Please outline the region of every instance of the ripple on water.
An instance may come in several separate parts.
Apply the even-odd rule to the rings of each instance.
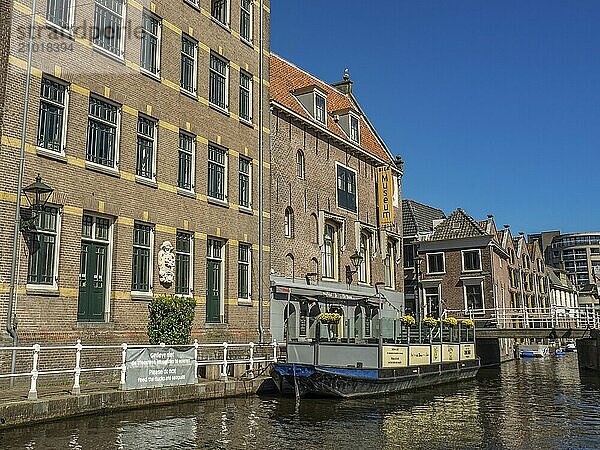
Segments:
[[[544,449],[567,448],[600,448],[600,380],[594,377],[579,378],[575,354],[559,358],[548,357],[542,360],[524,360],[507,363],[499,370],[482,370],[477,379],[456,385],[447,385],[383,398],[346,400],[303,399],[298,406],[293,399],[271,398],[226,399],[88,417],[6,431],[0,434],[0,448],[53,449],[175,449],[179,448],[242,449],[323,449],[490,448],[537,448]]]

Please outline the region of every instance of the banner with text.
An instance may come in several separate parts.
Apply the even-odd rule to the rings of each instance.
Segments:
[[[394,221],[394,212],[393,205],[394,187],[392,171],[390,167],[378,167],[377,170],[378,196],[379,224],[381,226],[393,225]]]
[[[169,347],[160,348],[128,349],[126,353],[126,377],[125,390],[192,384],[196,383],[194,352],[194,348],[184,351],[176,350]]]

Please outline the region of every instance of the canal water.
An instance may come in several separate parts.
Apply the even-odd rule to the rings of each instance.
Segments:
[[[15,449],[197,449],[373,449],[500,448],[515,449],[600,448],[600,378],[580,378],[575,353],[561,357],[517,361],[504,364],[501,369],[481,371],[476,380],[383,398],[352,400],[303,399],[298,405],[295,400],[275,397],[227,399],[108,414],[39,425],[0,432],[0,448]]]

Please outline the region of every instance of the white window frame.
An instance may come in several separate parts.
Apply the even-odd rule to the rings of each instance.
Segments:
[[[426,254],[426,256],[427,274],[444,274],[446,273],[445,268],[446,268],[445,261],[445,252],[431,252]],[[439,272],[430,272],[429,256],[438,255],[440,254],[442,255],[442,259],[443,271]]]
[[[420,294],[423,301],[422,310],[425,315],[431,316],[431,312],[429,309],[430,303],[428,302],[428,298],[427,289],[437,289],[437,296],[439,309],[439,313],[441,314],[442,304],[442,287],[441,283],[437,282],[435,283],[426,283],[422,286]]]
[[[53,284],[36,284],[27,282],[26,287],[26,292],[34,294],[57,294],[59,291],[58,278],[59,280],[59,266],[60,246],[62,226],[62,220],[63,210],[61,205],[47,204],[47,207],[55,208],[57,211],[56,217],[55,246],[55,251],[53,261]],[[29,271],[29,260],[30,254],[27,257],[27,271]],[[43,232],[42,232],[38,234],[48,234]],[[28,279],[28,272],[27,277]]]
[[[240,39],[244,42],[249,43],[247,44],[252,44],[253,38],[253,33],[254,7],[253,0],[249,0],[249,10],[247,11],[249,15],[249,37],[247,40],[246,38],[242,36],[241,29],[241,20],[242,12],[244,9],[241,2],[240,3]]]
[[[227,148],[221,146],[211,142],[209,142],[209,146],[212,146],[223,151],[224,152],[223,175],[223,199],[211,196],[208,191],[210,180],[207,176],[208,185],[207,183],[207,197],[212,201],[223,204],[228,207],[228,173],[229,151]],[[213,163],[214,164],[220,165],[220,163],[210,160],[209,153],[210,155],[210,151],[207,147],[207,164]]]
[[[225,22],[223,22],[213,16],[212,11],[213,0],[211,0],[210,3],[210,15],[212,19],[213,20],[220,25],[228,29],[230,28],[231,16],[231,0],[225,0],[226,5],[225,8],[225,12],[226,16],[225,18]]]
[[[151,223],[140,221],[136,221],[134,224],[134,229],[136,223],[146,226],[150,226],[150,241],[149,246],[150,250],[149,269],[148,277],[149,283],[149,291],[136,291],[132,289],[130,284],[131,293],[131,297],[135,299],[152,299],[153,295],[153,285],[154,257],[155,241],[156,225]],[[132,239],[131,249],[132,251],[132,259],[133,257],[134,239]],[[133,275],[133,272],[130,274]]]
[[[369,285],[371,284],[371,265],[372,243],[372,231],[365,229],[361,229],[360,233],[358,254],[364,257],[358,269],[358,277],[359,283]],[[364,255],[362,253],[362,245],[363,237],[367,238],[366,239],[366,245]],[[364,274],[364,279],[360,279],[363,277]]]
[[[306,177],[306,161],[304,152],[300,149],[299,149],[296,154],[296,175],[298,179],[300,179],[304,180]]]
[[[244,174],[248,176],[248,205],[246,206],[239,205],[240,209],[247,211],[252,211],[252,202],[253,198],[252,194],[253,184],[253,160],[248,157],[240,156],[239,159],[242,160],[246,160],[248,163],[248,174]],[[239,170],[238,176],[244,173]],[[238,203],[240,203],[239,198],[238,199]],[[239,163],[238,166],[239,169]],[[239,197],[239,191],[238,194]]]
[[[482,260],[481,249],[467,249],[465,250],[461,250],[461,254],[462,270],[464,272],[480,272],[483,270],[482,265]],[[471,253],[474,252],[478,252],[479,262],[479,269],[467,269],[465,265],[465,254],[467,253]]]
[[[195,184],[196,157],[197,145],[197,136],[184,130],[180,129],[178,139],[181,140],[181,135],[185,135],[191,139],[192,147],[191,151],[190,178],[190,190],[179,186],[179,156],[182,151],[180,146],[178,144],[178,156],[177,160],[178,168],[178,174],[177,189],[184,192],[193,193],[195,192],[196,185]]]
[[[93,43],[93,47],[99,51],[111,57],[124,61],[125,37],[125,28],[127,8],[127,0],[120,0],[122,3],[122,9],[120,30],[121,32],[119,50],[119,55],[116,54],[106,49],[99,44]],[[94,11],[93,18],[94,28],[96,25],[96,7],[107,9],[104,5],[99,5],[98,0],[94,0]],[[115,12],[111,11],[115,14]]]
[[[389,270],[389,284],[387,279],[385,281],[385,286],[389,289],[396,290],[396,260],[398,252],[398,241],[392,239],[388,239],[385,244],[386,246],[386,256],[384,259],[384,275],[388,275],[386,272]],[[390,246],[393,253],[391,255],[389,250]],[[386,261],[389,261],[389,266],[386,266]]]
[[[185,94],[189,95],[195,98],[197,97],[198,87],[198,41],[192,37],[185,33],[182,33],[182,40],[181,42],[183,47],[183,39],[187,40],[192,43],[194,43],[193,50],[194,48],[193,63],[193,75],[192,84],[193,92],[181,86],[181,77],[183,69],[181,65],[181,57],[183,54],[183,48],[180,49],[180,91]],[[191,55],[185,54],[189,57]]]
[[[108,243],[107,250],[106,275],[104,316],[104,322],[110,322],[110,298],[112,290],[113,249],[114,243],[113,235],[114,231],[115,220],[113,217],[100,214],[94,212],[84,211],[84,216],[88,216],[93,218],[92,229],[92,238],[81,237],[80,241],[84,241],[104,243]],[[96,219],[99,218],[109,220],[108,240],[96,239]]]
[[[137,174],[137,155],[138,147],[137,149],[138,141],[137,141],[140,137],[143,138],[148,139],[148,136],[141,134],[137,130],[137,122],[136,123],[136,180],[141,181],[149,181],[156,182],[157,164],[157,152],[158,130],[158,120],[149,116],[143,114],[139,114],[137,118],[138,122],[140,118],[147,120],[153,123],[154,127],[154,136],[152,140],[152,173],[150,178]]]
[[[96,117],[92,117],[89,112],[89,104],[90,100],[88,100],[87,124],[86,137],[86,158],[85,162],[86,166],[111,173],[119,173],[120,153],[120,138],[121,132],[122,110],[122,106],[104,97],[95,95],[91,95],[90,97],[102,102],[113,105],[117,108],[117,117],[116,124],[112,124],[104,121]],[[89,123],[90,119],[96,121],[106,123],[116,127],[115,134],[115,147],[114,162],[113,167],[87,160],[87,148],[89,136]]]
[[[238,250],[238,302],[242,304],[252,304],[252,245],[248,243],[240,243],[239,246],[246,246],[248,250],[248,262],[240,262],[239,257],[239,247]],[[248,297],[244,298],[239,296],[239,265],[243,264],[247,266],[247,287]]]
[[[241,116],[241,110],[239,116],[241,121],[252,125],[253,117],[253,77],[250,73],[240,69],[240,81],[239,86],[240,90],[248,90],[248,119]],[[248,88],[242,87],[242,76],[246,76],[249,80],[249,84]],[[228,97],[226,94],[227,104],[228,102]],[[229,73],[229,69],[227,69],[227,73]],[[240,102],[240,108],[241,106],[241,100]]]
[[[184,3],[186,3],[195,8],[199,9],[199,0],[184,0]]]
[[[294,238],[294,212],[292,206],[287,206],[284,212],[284,237],[290,239]]]
[[[186,230],[177,230],[175,234],[185,234],[189,236],[190,242],[190,249],[189,253],[190,257],[189,272],[188,274],[189,278],[189,288],[187,294],[175,294],[176,296],[181,297],[193,297],[194,293],[194,254],[195,246],[194,233]],[[177,257],[177,243],[175,243],[175,257]],[[176,280],[174,284],[174,290],[175,286]]]
[[[468,309],[467,296],[467,292],[466,290],[467,286],[479,285],[481,289],[482,308],[481,310],[477,310],[476,314],[484,314],[486,309],[485,306],[484,279],[474,279],[472,280],[462,280],[463,289],[464,308],[466,312]]]
[[[211,52],[209,58],[209,104],[213,107],[221,111],[229,112],[229,98],[230,68],[230,61],[221,56],[217,53]],[[211,86],[210,79],[213,75],[213,72],[216,76],[225,78],[224,83],[224,98],[225,106],[223,107],[212,102],[211,99],[211,91],[210,93]],[[224,75],[210,67],[210,61],[213,57],[220,60],[224,63],[225,67],[225,73]]]
[[[225,272],[225,267],[227,247],[227,241],[219,238],[215,238],[209,237],[208,239],[207,246],[210,245],[210,253],[207,249],[207,253],[206,260],[218,261],[220,264],[220,271],[221,277],[220,281],[219,316],[219,323],[225,323],[224,319],[225,317],[225,279],[227,275]],[[221,256],[218,258],[214,256],[214,247],[210,243],[213,242],[221,242]],[[216,323],[214,322],[207,322],[210,323]]]
[[[313,116],[315,120],[323,125],[327,125],[327,100],[326,95],[322,94],[322,93],[315,90],[313,94],[314,95],[313,104]],[[324,101],[323,121],[320,120],[317,116],[317,97],[321,97]]]
[[[70,86],[68,83],[44,73],[42,79],[46,78],[51,81],[60,84],[65,87],[64,98],[64,104],[60,105],[50,100],[44,99],[41,96],[41,84],[40,87],[40,108],[38,108],[38,122],[36,132],[36,151],[45,155],[52,156],[65,156],[68,120],[70,93]],[[37,145],[37,140],[39,136],[39,128],[41,115],[40,114],[41,104],[42,102],[55,105],[63,108],[62,131],[61,136],[60,151],[58,152]]]
[[[152,17],[158,21],[158,25],[156,37],[157,38],[156,61],[156,67],[157,71],[155,73],[150,70],[146,69],[142,66],[142,56],[140,53],[140,70],[141,72],[156,78],[160,78],[161,67],[162,39],[162,18],[150,11],[144,8],[142,14],[147,14]],[[142,33],[146,32],[142,28]]]
[[[45,18],[46,18],[46,23],[51,26],[63,31],[67,31],[67,34],[72,35],[72,30],[74,22],[75,8],[75,0],[67,0],[66,3],[68,4],[67,9],[68,10],[67,27],[64,27],[50,20],[48,16],[48,8],[50,1],[47,2]]]
[[[336,161],[335,166],[335,175],[334,173],[335,180],[335,194],[336,204],[337,208],[338,208],[353,214],[358,214],[359,196],[358,180],[359,180],[358,174],[356,170],[346,165]],[[338,166],[340,166],[346,170],[351,172],[354,174],[355,196],[355,211],[353,211],[344,207],[340,206],[338,196]]]
[[[326,280],[330,280],[337,281],[339,274],[339,268],[340,260],[339,262],[340,244],[340,230],[341,224],[331,220],[327,220],[323,228],[323,245],[321,253],[322,253],[322,278]],[[334,230],[333,237],[332,256],[333,260],[332,269],[333,273],[331,277],[325,274],[325,269],[326,265],[325,262],[326,254],[325,250],[326,246],[325,241],[325,233],[328,226],[332,226]]]
[[[355,114],[351,112],[349,114],[349,122],[348,124],[349,136],[351,140],[352,141],[358,144],[360,144],[360,118]],[[357,125],[357,129],[356,131],[357,133],[356,138],[355,140],[353,136],[353,132],[352,123],[353,119],[356,120]]]

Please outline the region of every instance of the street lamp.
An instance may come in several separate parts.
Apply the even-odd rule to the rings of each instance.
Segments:
[[[49,199],[54,190],[54,189],[47,185],[43,183],[40,175],[38,174],[34,182],[23,189],[29,204],[34,211],[43,211],[44,207]]]
[[[419,270],[421,261],[424,259],[418,255],[413,258],[414,263],[415,273],[415,283],[414,292],[416,308],[416,320],[418,324],[419,330],[419,340],[421,340],[422,324],[422,318],[421,316],[422,312],[422,308],[420,298],[420,289]]]
[[[42,182],[42,177],[38,174],[34,182],[23,189],[23,191],[30,206],[32,213],[28,218],[21,217],[21,229],[30,228],[44,208],[50,197],[54,191],[54,189]]]
[[[355,270],[351,270],[351,268],[348,264],[346,267],[346,280],[348,285],[352,285],[353,275],[357,273],[360,265],[361,265],[364,259],[358,252],[356,249],[354,253],[350,258],[352,264],[355,268]]]

